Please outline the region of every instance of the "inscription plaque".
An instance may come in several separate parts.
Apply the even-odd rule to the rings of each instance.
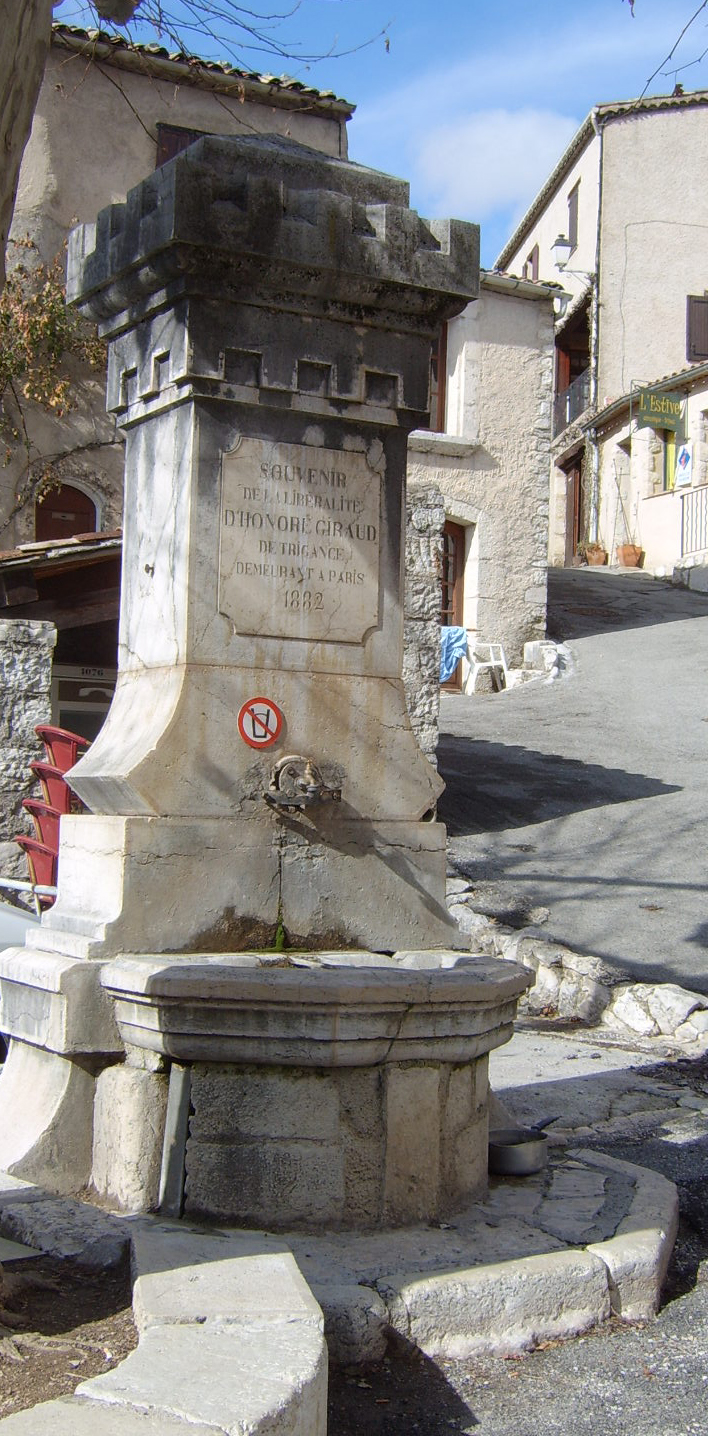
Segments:
[[[309,445],[296,446],[243,437],[237,448],[222,457],[219,578],[219,608],[242,634],[360,643],[368,629],[378,621],[381,477],[362,453],[327,449]]]

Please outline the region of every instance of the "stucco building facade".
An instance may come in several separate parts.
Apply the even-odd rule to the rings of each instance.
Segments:
[[[704,360],[708,360],[708,327],[702,305],[707,283],[708,193],[708,91],[698,91],[597,106],[582,125],[497,260],[510,272],[562,284],[568,298],[557,320],[550,537],[551,562],[570,563],[585,540],[598,540],[613,563],[619,546],[631,542],[641,547],[646,567],[658,573],[699,558],[708,547],[704,490],[707,477],[705,442],[708,390]],[[654,423],[641,413],[655,393]]]
[[[553,365],[553,287],[482,270],[479,298],[448,325],[439,364],[437,429],[414,432],[409,442],[409,481],[412,487],[434,485],[444,498],[445,534],[443,621],[466,628],[469,641],[502,642],[510,663],[520,663],[524,643],[545,636],[550,444],[550,399]],[[463,660],[456,681],[464,686],[468,664]]]

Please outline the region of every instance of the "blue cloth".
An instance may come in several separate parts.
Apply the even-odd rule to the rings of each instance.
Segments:
[[[440,682],[445,683],[451,678],[460,660],[467,653],[467,632],[465,628],[456,626],[441,627],[441,647]]]

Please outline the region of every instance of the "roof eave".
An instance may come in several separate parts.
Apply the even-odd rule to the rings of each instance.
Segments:
[[[352,103],[293,81],[292,88],[275,76],[272,80],[236,70],[212,68],[209,63],[190,59],[178,60],[165,55],[150,52],[148,48],[115,42],[97,32],[92,33],[55,23],[52,28],[52,43],[78,54],[129,72],[191,85],[219,93],[237,93],[239,100],[250,99],[262,103],[266,97],[270,104],[286,109],[306,109],[310,113],[349,119],[357,107]]]
[[[597,132],[596,110],[593,109],[576,132],[551,174],[539,192],[495,262],[495,268],[504,269],[517,250],[545,207],[548,201],[579,155]]]

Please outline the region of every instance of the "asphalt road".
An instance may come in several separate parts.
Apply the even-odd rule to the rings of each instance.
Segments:
[[[603,956],[627,979],[673,982],[708,993],[708,912],[706,906],[706,814],[708,806],[708,599],[635,571],[551,570],[549,577],[549,634],[569,645],[572,661],[569,671],[554,684],[535,683],[497,695],[442,695],[439,764],[447,785],[439,813],[447,825],[452,859],[475,884],[475,907],[519,927],[537,919],[540,909],[549,909],[543,933],[579,951]]]

